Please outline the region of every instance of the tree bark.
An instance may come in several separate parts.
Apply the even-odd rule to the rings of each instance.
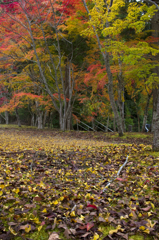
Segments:
[[[157,104],[156,113],[156,117],[154,125],[154,135],[153,140],[153,144],[152,148],[153,146],[153,151],[157,151],[158,153],[159,149],[159,91],[158,93]]]
[[[147,100],[144,113],[143,122],[142,128],[142,132],[145,132],[145,126],[147,122],[147,118],[149,105],[152,94],[152,92],[149,94],[148,95]]]
[[[8,126],[9,123],[9,112],[7,111],[5,111],[5,121]]]
[[[36,105],[37,119],[37,125],[38,129],[43,129],[43,111],[39,109],[39,105],[38,101],[35,101]]]
[[[122,63],[120,59],[118,59],[120,71],[118,75],[118,106],[121,118],[123,131],[125,131],[125,125],[124,110],[124,83],[122,73]]]
[[[114,117],[113,122],[113,127],[115,133],[116,131],[116,122]]]
[[[152,147],[154,151],[159,151],[159,85],[155,84],[157,85],[155,89],[153,91],[153,119],[152,130],[154,133],[153,143]],[[155,14],[152,19],[152,36],[158,38],[159,36],[159,9]],[[156,73],[159,78],[159,68],[157,65],[154,69],[154,73]],[[158,55],[154,57],[154,59],[158,64],[159,55],[158,53]],[[155,47],[159,47],[159,42],[157,39],[155,44],[158,45]],[[159,2],[159,1],[154,1],[158,4]]]
[[[31,117],[31,126],[35,126],[35,114],[33,113]]]
[[[38,129],[43,129],[43,112],[40,111],[37,116],[38,125]]]
[[[19,127],[21,127],[21,123],[18,111],[18,108],[16,106],[15,111],[16,116],[17,120],[17,123]]]

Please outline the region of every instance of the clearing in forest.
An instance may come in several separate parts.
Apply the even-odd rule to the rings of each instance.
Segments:
[[[94,133],[66,132],[30,129],[5,129],[0,128],[0,231],[0,239],[13,240],[30,240],[81,239],[85,240],[90,239],[96,240],[135,239],[139,240],[146,239],[159,240],[159,154],[152,152],[149,144],[149,140],[144,135],[140,138],[133,138],[131,143],[130,139],[124,138],[120,139],[120,145],[116,136],[105,133]],[[139,142],[143,144],[134,144]]]

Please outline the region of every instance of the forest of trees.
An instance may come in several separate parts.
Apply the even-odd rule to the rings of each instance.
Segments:
[[[24,123],[29,125],[36,126],[40,129],[45,126],[59,128],[64,131],[77,128],[77,122],[82,121],[91,126],[97,121],[119,133],[120,137],[132,126],[133,131],[145,131],[145,125],[150,124],[150,130],[154,133],[153,146],[153,151],[159,151],[159,24],[159,1],[147,0],[143,1],[127,0],[45,0],[0,0],[0,115],[0,123],[7,123],[17,121],[19,126]]]

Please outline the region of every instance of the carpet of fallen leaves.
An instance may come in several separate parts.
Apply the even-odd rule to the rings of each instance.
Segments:
[[[38,232],[40,237],[40,232],[45,231],[48,237],[39,239],[53,240],[58,239],[109,240],[132,239],[159,239],[159,157],[151,156],[151,147],[143,144],[124,144],[114,145],[101,139],[82,139],[64,133],[56,132],[28,130],[0,129],[0,239],[5,240],[19,239],[28,240],[35,240],[32,236],[33,232]],[[128,162],[116,178],[117,173],[126,160],[128,155]],[[132,238],[136,234],[142,238]],[[106,187],[109,181],[110,185]]]

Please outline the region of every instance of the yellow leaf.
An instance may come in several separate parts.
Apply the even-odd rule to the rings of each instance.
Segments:
[[[32,219],[36,224],[39,224],[40,222],[38,218],[36,217]]]
[[[14,235],[18,235],[17,234],[14,230],[15,229],[10,228],[12,227],[10,225],[9,228],[10,232]]]
[[[109,233],[111,236],[113,233],[117,233],[118,231],[118,229],[114,229],[116,230],[110,230]]]
[[[148,212],[148,216],[151,216],[153,214],[150,212]]]
[[[75,211],[72,211],[70,214],[70,216],[75,217]]]
[[[56,205],[58,204],[58,201],[56,200],[52,202],[55,206]]]
[[[92,239],[92,240],[96,240],[99,239],[99,236],[96,232],[95,234]]]
[[[157,222],[153,223],[152,223],[150,219],[147,219],[147,223],[148,222],[146,225],[151,228],[153,228],[156,223]]]
[[[19,189],[18,187],[15,191],[16,194],[18,194],[20,190]]]
[[[140,226],[139,229],[143,231],[145,230],[145,227],[144,226]]]
[[[150,233],[149,229],[144,229],[146,230],[142,231],[148,234]]]
[[[2,184],[0,186],[1,190],[2,189],[6,186]]]
[[[3,191],[0,191],[0,196],[2,196],[3,195]]]
[[[29,233],[31,230],[31,225],[27,224],[26,229],[25,227],[25,232]]]
[[[153,203],[151,203],[152,208],[154,209],[155,207]]]
[[[42,231],[41,230],[43,226],[39,226],[38,229],[38,231]]]
[[[83,220],[85,218],[82,214],[79,218],[81,220]]]
[[[43,182],[41,181],[39,185],[40,187],[45,188],[45,186]]]
[[[131,217],[133,217],[133,213],[132,212],[128,215]]]
[[[47,209],[46,208],[41,212],[46,213],[47,213]]]
[[[31,192],[32,191],[32,187],[30,186],[28,186],[29,191]]]

